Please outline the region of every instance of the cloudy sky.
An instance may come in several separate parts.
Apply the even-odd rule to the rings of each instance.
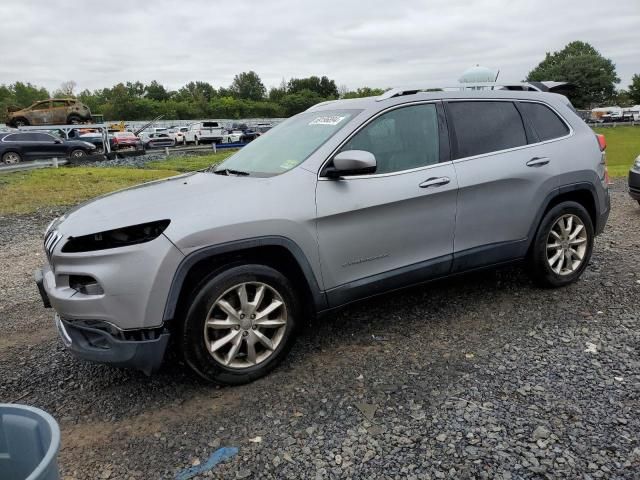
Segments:
[[[115,2],[87,0],[0,0],[2,58],[0,62],[0,84],[26,80],[53,90],[66,80],[76,80],[79,89],[107,87],[119,82],[157,80],[173,90],[192,80],[205,80],[217,87],[229,85],[236,72],[255,70],[268,87],[277,85],[284,78],[326,74],[339,85],[383,87],[428,82],[451,84],[468,67],[477,63],[500,70],[502,80],[520,80],[543,58],[546,51],[556,51],[572,40],[586,40],[614,62],[625,88],[633,73],[640,73],[640,0],[489,0],[483,1],[461,0],[268,0],[256,1],[234,0],[166,0]]]

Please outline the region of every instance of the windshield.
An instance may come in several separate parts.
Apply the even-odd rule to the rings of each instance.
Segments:
[[[227,169],[262,175],[274,175],[286,172],[305,161],[312,153],[354,118],[362,110],[333,110],[327,111],[304,112],[288,119],[247,145],[215,169],[219,171]]]

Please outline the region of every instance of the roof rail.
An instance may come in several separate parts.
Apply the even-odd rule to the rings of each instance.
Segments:
[[[473,90],[482,90],[486,89],[495,90],[541,91],[543,91],[541,88],[531,83],[524,82],[520,83],[516,82],[512,83],[498,82],[480,82],[476,83],[459,83],[453,86],[431,85],[412,86],[397,88],[392,88],[376,98],[376,102],[400,96],[414,94],[419,92],[434,91],[450,91]]]

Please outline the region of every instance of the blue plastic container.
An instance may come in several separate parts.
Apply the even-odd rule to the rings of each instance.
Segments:
[[[51,415],[39,409],[29,406],[13,404],[0,404],[0,479],[5,480],[60,480],[57,462],[57,457],[60,445],[60,432],[58,424]]]

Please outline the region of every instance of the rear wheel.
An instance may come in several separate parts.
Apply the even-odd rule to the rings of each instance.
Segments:
[[[205,282],[196,293],[184,322],[182,336],[182,348],[186,362],[199,374],[209,381],[225,384],[242,384],[260,378],[276,367],[289,351],[294,338],[295,326],[301,311],[299,301],[289,280],[278,271],[263,265],[249,264],[230,268]]]
[[[532,278],[541,286],[551,288],[564,286],[574,282],[580,277],[588,264],[593,249],[594,233],[593,224],[590,216],[583,206],[575,202],[563,202],[550,210],[544,217],[534,240],[529,261]]]
[[[76,115],[70,115],[68,119],[68,124],[74,125],[82,123],[82,118]]]
[[[16,164],[22,161],[21,155],[16,152],[6,152],[2,157],[2,162],[8,165]]]

